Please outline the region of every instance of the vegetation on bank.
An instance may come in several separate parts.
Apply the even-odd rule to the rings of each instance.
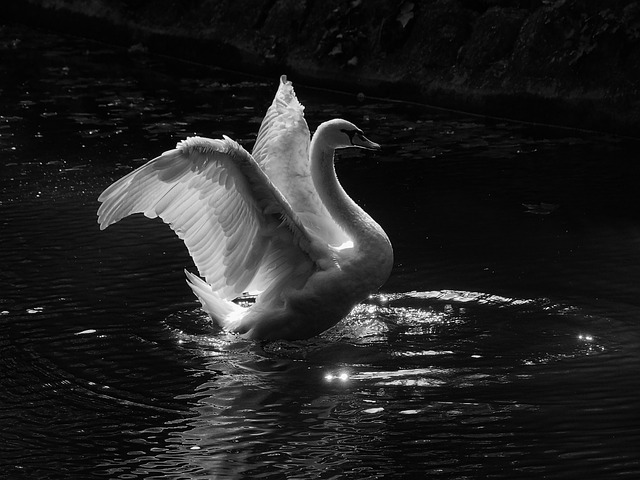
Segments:
[[[23,0],[10,3],[11,17],[30,23],[131,45],[142,45],[152,51],[181,56],[205,63],[259,73],[279,74],[284,71],[309,83],[382,94],[481,113],[597,129],[638,136],[640,121],[640,2],[612,0],[248,0],[92,0]]]

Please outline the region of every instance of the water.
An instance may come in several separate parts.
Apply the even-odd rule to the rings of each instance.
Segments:
[[[380,154],[343,154],[336,168],[345,187],[386,229],[395,247],[396,266],[385,288],[332,330],[305,342],[251,343],[212,328],[185,283],[182,268],[193,266],[181,242],[161,223],[134,216],[100,233],[96,223],[97,196],[112,181],[190,134],[229,135],[250,148],[278,79],[256,79],[8,25],[0,30],[0,265],[0,472],[7,478],[446,478],[636,478],[640,472],[639,372],[640,368],[640,228],[638,143],[594,134],[528,126],[411,106],[296,87],[311,126],[339,114],[357,123],[370,138],[386,146]]]

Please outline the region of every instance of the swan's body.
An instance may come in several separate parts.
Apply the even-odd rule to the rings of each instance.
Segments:
[[[382,228],[348,196],[339,183],[334,171],[334,152],[337,148],[356,147],[375,149],[380,147],[365,138],[359,129],[347,121],[338,119],[320,124],[311,141],[301,106],[290,84],[283,75],[277,94],[262,123],[252,155],[228,137],[215,140],[198,137],[189,138],[111,185],[100,195],[99,222],[101,230],[131,213],[142,213],[151,218],[159,216],[183,239],[204,280],[186,271],[189,284],[207,312],[221,327],[253,339],[303,339],[316,335],[339,322],[357,304],[382,285],[390,275],[393,259],[391,244]],[[244,293],[257,294],[255,304],[243,308],[232,301]]]

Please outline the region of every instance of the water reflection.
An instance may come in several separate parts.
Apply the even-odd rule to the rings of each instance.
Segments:
[[[300,478],[311,478],[320,474],[338,476],[358,470],[394,476],[399,471],[416,473],[425,467],[437,471],[452,460],[451,451],[441,449],[448,442],[456,443],[461,428],[469,430],[465,441],[491,448],[514,439],[496,432],[471,433],[479,426],[501,425],[524,413],[537,410],[537,406],[503,398],[500,402],[468,400],[468,393],[455,392],[459,388],[475,390],[491,383],[467,361],[455,367],[408,368],[400,363],[397,370],[379,370],[378,365],[389,365],[383,355],[392,354],[379,341],[379,331],[369,339],[378,352],[376,361],[352,363],[341,361],[330,354],[337,351],[333,342],[324,339],[313,342],[265,344],[261,347],[226,336],[186,334],[193,320],[196,330],[201,328],[197,313],[186,312],[171,319],[178,342],[208,359],[207,371],[218,371],[219,375],[204,382],[187,397],[196,402],[191,410],[197,414],[172,435],[171,448],[154,456],[154,460],[140,467],[152,472],[161,466],[181,473],[274,476],[295,471]],[[328,336],[359,346],[372,345],[349,333],[359,331],[350,322],[360,326],[370,314],[372,322],[380,321],[378,313],[364,308]],[[432,390],[444,389],[451,400],[431,402]],[[452,464],[463,471],[473,472],[476,464],[464,459]],[[420,306],[429,322],[433,322],[433,303]],[[439,315],[444,322],[457,305],[440,308]],[[438,445],[441,460],[426,452],[425,447]],[[416,423],[425,434],[415,435]],[[400,438],[411,430],[410,441]],[[451,384],[452,378],[458,378],[458,385]],[[176,329],[182,320],[182,332]],[[513,387],[515,377],[508,382]]]
[[[346,382],[350,380],[350,376],[348,372],[341,370],[339,370],[335,373],[327,373],[324,377],[325,381],[329,382],[329,383],[334,381],[334,380],[342,382]]]
[[[386,295],[356,309],[348,319],[320,337],[306,342],[273,342],[257,345],[223,333],[196,333],[203,326],[198,311],[177,313],[170,320],[177,343],[207,359],[207,370],[220,373],[204,382],[189,396],[196,414],[175,436],[180,456],[190,472],[272,476],[294,472],[301,478],[312,478],[320,474],[338,478],[346,472],[374,472],[378,475],[418,474],[430,469],[434,474],[448,468],[469,474],[477,469],[480,456],[452,454],[462,441],[481,449],[490,457],[519,456],[506,446],[523,441],[515,431],[505,432],[501,426],[539,415],[541,406],[534,396],[526,400],[512,394],[512,389],[532,388],[533,367],[541,367],[552,361],[578,359],[589,353],[568,342],[569,338],[595,343],[593,336],[576,332],[570,317],[583,326],[583,314],[576,309],[552,304],[546,300],[521,300],[477,293],[448,291]],[[482,346],[491,325],[506,327],[514,322],[512,350],[491,356]],[[539,332],[537,328],[524,327],[544,320],[550,313],[566,320],[564,325],[549,321],[554,331]],[[559,346],[554,344],[562,337],[568,339]],[[428,329],[415,328],[422,322]],[[531,348],[521,348],[525,340]],[[450,332],[455,328],[467,334]],[[600,354],[607,349],[600,343]],[[511,473],[520,471],[517,464]]]

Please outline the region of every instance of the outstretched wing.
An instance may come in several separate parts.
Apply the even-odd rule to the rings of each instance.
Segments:
[[[249,154],[235,142],[226,136],[222,141],[193,137],[180,142],[175,149],[168,151],[120,179],[104,191],[99,198],[102,203],[98,211],[98,220],[101,230],[131,213],[141,213],[150,218],[159,217],[170,226],[185,243],[200,273],[222,298],[232,299],[247,291],[258,293],[275,283],[280,284],[288,279],[292,282],[310,274],[315,264],[313,245],[307,231],[286,201]]]
[[[276,95],[263,120],[252,153],[254,158],[265,172],[271,181],[285,197],[308,230],[328,244],[338,246],[349,240],[344,232],[331,217],[318,195],[311,176],[309,151],[310,143],[310,132],[304,117],[304,108],[295,95],[292,85],[283,74]]]

